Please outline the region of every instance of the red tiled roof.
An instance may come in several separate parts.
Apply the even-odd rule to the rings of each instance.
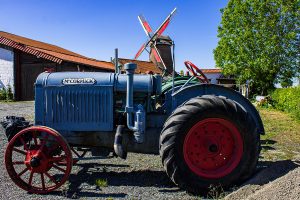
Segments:
[[[137,64],[137,68],[136,73],[146,73],[147,71],[151,71],[155,73],[160,74],[162,73],[161,70],[158,69],[153,62],[145,61],[136,60],[130,59],[119,58],[119,63],[123,65],[130,62]]]
[[[0,44],[2,44],[6,46],[13,47],[11,48],[17,49],[26,53],[34,55],[38,57],[39,57],[55,62],[60,64],[62,61],[61,59],[54,57],[50,55],[45,54],[34,49],[25,45],[18,43],[12,40],[8,39],[4,37],[0,37]]]
[[[0,44],[6,45],[24,52],[52,61],[60,64],[64,61],[72,62],[91,66],[92,67],[104,69],[111,71],[115,70],[114,69],[114,65],[110,62],[101,61],[89,58],[73,52],[62,48],[57,46],[34,40],[20,36],[15,35],[10,33],[0,31]]]
[[[221,73],[221,69],[201,69],[202,72],[207,74],[208,73]]]
[[[85,57],[80,57],[71,55],[63,54],[55,52],[42,49],[36,48],[34,46],[34,49],[39,50],[37,51],[43,52],[47,54],[52,55],[52,56],[61,58],[63,60],[76,63],[88,65],[94,67],[107,69],[112,71],[116,69],[115,68],[114,66],[111,62],[101,61],[100,61],[93,59]]]

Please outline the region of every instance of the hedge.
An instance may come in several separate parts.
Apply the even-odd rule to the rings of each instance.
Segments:
[[[296,116],[296,118],[300,119],[300,86],[296,86],[298,87],[284,88],[279,88],[274,91],[271,95],[274,107],[277,109],[284,111],[289,112]]]

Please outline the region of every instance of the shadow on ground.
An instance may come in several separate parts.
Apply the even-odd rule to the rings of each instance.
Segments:
[[[272,146],[277,143],[275,140],[265,139],[267,140],[261,140],[261,148],[265,150],[274,150],[276,149]]]
[[[62,194],[69,198],[91,197],[106,198],[110,197],[113,198],[124,198],[127,194],[122,192],[105,194],[100,192],[102,189],[96,186],[96,180],[98,179],[107,180],[108,187],[116,186],[151,187],[162,188],[158,191],[163,192],[176,192],[180,191],[169,179],[164,171],[147,170],[119,171],[112,171],[116,168],[123,168],[125,169],[129,167],[128,165],[99,164],[98,163],[82,163],[77,164],[80,170],[75,174],[70,174],[68,189],[62,192],[54,192],[49,195],[55,195]],[[83,189],[82,184],[86,185]]]
[[[140,170],[126,171],[124,170],[130,166],[125,165],[101,164],[95,163],[85,163],[76,165],[81,169],[75,174],[71,174],[69,181],[69,185],[67,190],[63,192],[54,192],[48,195],[63,195],[69,198],[91,197],[106,198],[124,198],[128,195],[121,191],[119,192],[106,194],[105,191],[101,192],[102,189],[97,187],[95,183],[97,179],[107,180],[108,184],[108,187],[116,186],[118,187],[122,186],[145,187],[154,187],[159,188],[158,191],[163,193],[168,192],[176,193],[176,192],[180,191],[169,179],[164,171],[146,170]],[[259,161],[256,173],[248,180],[238,187],[242,187],[248,185],[263,185],[267,183],[283,176],[300,165],[300,164],[289,160],[284,160],[275,162],[267,161]],[[115,168],[125,168],[121,171],[111,171]],[[233,188],[228,190],[222,192],[228,193],[232,192]],[[82,184],[86,185],[87,187],[82,188]],[[208,194],[203,196],[210,195]]]

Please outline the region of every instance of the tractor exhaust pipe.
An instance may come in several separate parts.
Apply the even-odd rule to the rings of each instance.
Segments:
[[[126,71],[127,77],[127,87],[126,104],[125,111],[127,114],[127,126],[130,130],[134,132],[134,134],[135,142],[139,143],[143,143],[144,142],[145,124],[145,113],[144,109],[142,105],[138,105],[136,109],[134,109],[133,104],[133,88],[134,72],[137,67],[138,66],[134,63],[126,63],[124,67]]]
[[[126,104],[125,111],[127,114],[127,125],[129,129],[133,131],[137,131],[137,129],[133,124],[133,116],[134,112],[133,105],[133,86],[134,72],[137,67],[137,65],[133,63],[127,63],[124,68],[125,68],[127,76],[127,85]]]
[[[123,143],[122,145],[123,137],[123,133],[125,126],[123,125],[118,125],[115,136],[114,145],[114,150],[115,152],[120,158],[125,159],[127,158],[127,152],[124,148]]]

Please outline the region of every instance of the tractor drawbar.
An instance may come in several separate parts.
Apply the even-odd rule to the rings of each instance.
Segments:
[[[125,159],[127,158],[127,152],[124,148],[122,143],[123,139],[123,135],[122,137],[123,131],[125,127],[124,125],[118,125],[115,136],[114,145],[114,150],[115,152],[120,158]]]

